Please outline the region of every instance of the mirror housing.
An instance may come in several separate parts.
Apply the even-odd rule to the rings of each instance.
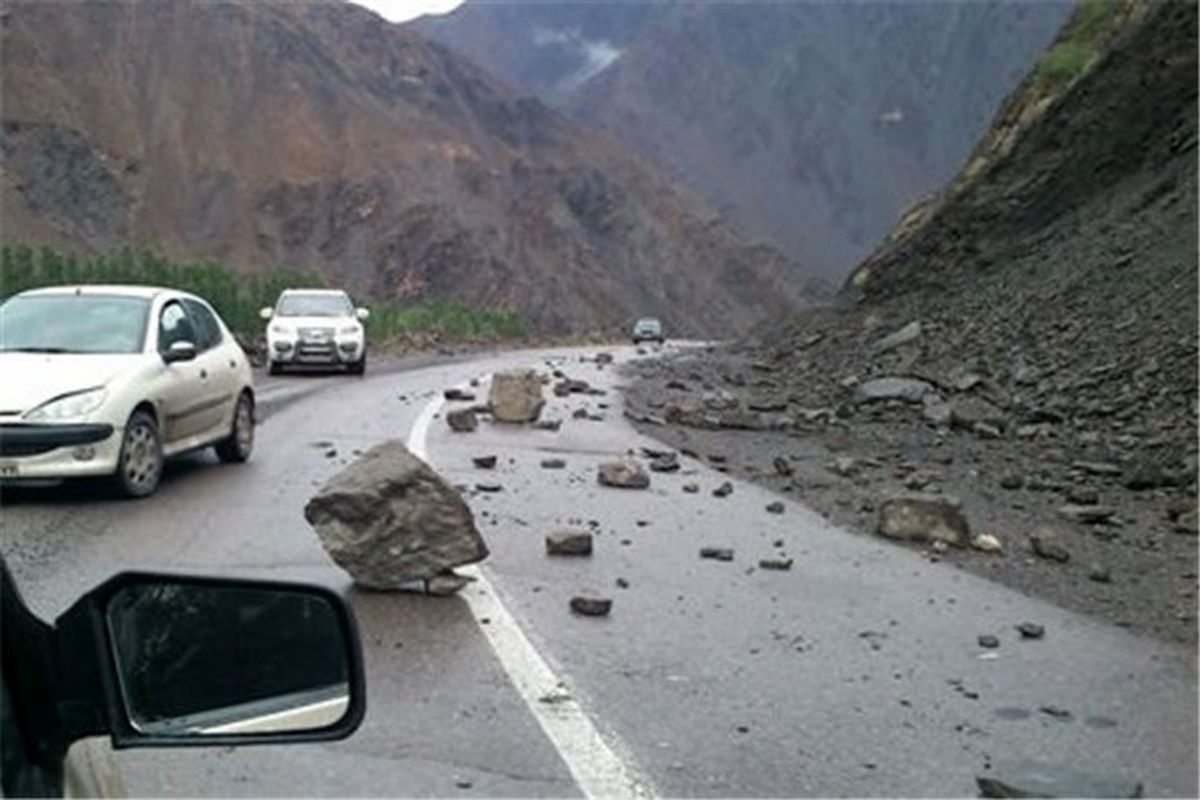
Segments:
[[[190,361],[195,359],[197,354],[196,345],[189,341],[176,341],[171,344],[166,353],[163,354],[163,360],[167,364]]]
[[[269,321],[273,316],[274,312],[272,307],[267,306],[260,309],[259,314],[260,318],[265,321]]]
[[[322,587],[269,581],[237,580],[131,572],[119,574],[85,595],[56,621],[59,715],[68,742],[87,736],[110,734],[114,748],[162,746],[202,746],[325,741],[345,738],[356,730],[365,714],[365,683],[357,629],[352,614],[338,595]]]
[[[362,307],[357,308],[355,313],[358,320],[361,321],[365,321],[369,318],[370,314],[369,308]]]

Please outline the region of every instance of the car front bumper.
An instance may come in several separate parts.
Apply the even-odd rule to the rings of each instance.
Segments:
[[[314,341],[280,339],[269,342],[269,357],[272,362],[278,364],[317,364],[334,365],[355,363],[362,359],[365,347],[365,342],[350,339]]]
[[[44,424],[0,423],[0,480],[38,479],[94,476],[112,474],[116,470],[119,458],[121,438],[117,429],[105,423],[71,424]]]

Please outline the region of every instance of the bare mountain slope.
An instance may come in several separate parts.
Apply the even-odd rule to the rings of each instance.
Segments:
[[[5,3],[0,12],[0,71],[3,93],[0,181],[5,239],[47,240],[86,250],[130,242],[155,245],[176,256],[216,256],[247,267],[279,264],[314,268],[360,292],[403,298],[456,297],[517,308],[542,329],[565,330],[621,324],[637,313],[659,313],[681,331],[720,332],[791,307],[802,294],[798,272],[773,249],[745,244],[718,216],[646,167],[582,132],[536,100],[518,98],[443,48],[355,6],[336,4],[198,3],[167,0],[153,3]]]
[[[422,29],[519,86],[567,109],[574,118],[611,134],[704,195],[750,233],[771,242],[808,267],[838,281],[883,238],[903,209],[942,184],[958,168],[1002,101],[1071,10],[1068,2],[872,3],[851,2],[649,3],[488,2],[469,0],[452,14],[419,23]]]

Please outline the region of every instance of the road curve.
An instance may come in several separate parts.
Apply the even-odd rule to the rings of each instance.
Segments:
[[[79,594],[121,568],[158,569],[313,580],[345,592],[362,626],[369,685],[369,716],[354,738],[333,744],[187,751],[124,751],[114,755],[127,791],[137,795],[579,796],[577,753],[552,740],[522,691],[470,598],[358,593],[328,560],[300,513],[308,495],[360,451],[386,438],[406,440],[422,414],[431,423],[422,439],[429,459],[451,482],[464,485],[492,554],[482,570],[498,602],[618,759],[656,793],[669,796],[972,795],[975,775],[1002,761],[1033,758],[1144,780],[1147,794],[1196,795],[1196,672],[1194,653],[1084,618],[883,542],[848,534],[790,499],[782,516],[764,511],[775,496],[738,481],[725,499],[710,494],[727,477],[687,458],[678,474],[656,474],[646,492],[606,489],[594,481],[598,462],[651,443],[622,420],[615,369],[580,360],[587,349],[525,351],[358,378],[297,378],[263,383],[264,398],[274,394],[250,464],[226,467],[205,453],[174,464],[156,497],[140,502],[115,501],[94,492],[53,489],[5,491],[0,544],[31,606],[52,618]],[[559,433],[486,425],[473,434],[451,434],[440,417],[440,391],[506,366],[549,364],[608,391],[604,396],[552,398],[544,414],[565,420]],[[543,535],[568,525],[594,528],[597,548],[590,559],[547,559]],[[572,616],[566,604],[578,592],[613,597],[613,613],[604,620]],[[1022,641],[1012,626],[1027,619],[1046,626],[1044,640]],[[733,548],[733,562],[700,560],[698,550],[708,546]],[[793,558],[789,572],[759,569],[760,558]],[[475,470],[472,455],[499,454],[495,471]],[[1001,648],[984,652],[975,642],[983,632],[999,636]],[[469,489],[482,480],[502,485],[494,494]],[[566,469],[542,469],[541,460],[565,459]],[[580,406],[604,420],[572,419]],[[636,357],[632,348],[615,348],[619,359]],[[701,485],[698,495],[681,491],[688,481]]]

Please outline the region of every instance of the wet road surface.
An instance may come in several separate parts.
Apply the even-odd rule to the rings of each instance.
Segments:
[[[138,568],[312,580],[344,591],[359,618],[367,665],[368,717],[348,741],[320,745],[163,751],[122,751],[114,756],[127,792],[140,795],[295,795],[578,796],[587,748],[547,736],[546,709],[528,701],[521,661],[498,652],[475,586],[454,598],[358,593],[328,560],[301,514],[306,498],[359,451],[389,437],[414,442],[453,484],[499,483],[501,492],[467,491],[492,554],[481,570],[492,593],[640,790],[668,796],[973,795],[974,777],[993,763],[1029,757],[1144,780],[1147,794],[1196,795],[1196,667],[1193,653],[1070,613],[896,547],[840,531],[790,499],[782,516],[764,511],[775,496],[737,480],[729,498],[710,494],[727,477],[687,458],[677,474],[654,474],[646,492],[599,487],[594,478],[597,463],[653,442],[637,434],[621,417],[615,370],[579,360],[586,350],[549,350],[487,357],[409,371],[348,377],[267,379],[259,387],[269,408],[250,464],[225,467],[207,453],[175,463],[156,497],[135,503],[64,488],[5,491],[0,544],[31,607],[48,619],[115,570]],[[606,396],[551,398],[542,417],[564,419],[559,433],[489,425],[472,434],[451,434],[441,417],[441,391],[505,366],[547,366],[609,390]],[[545,557],[543,536],[559,527],[592,527],[596,553],[586,560]],[[613,613],[603,620],[573,616],[566,605],[574,593],[612,597]],[[1027,620],[1046,626],[1045,639],[1022,641],[1013,626]],[[733,548],[732,562],[700,560],[698,550],[707,546]],[[789,572],[759,569],[761,558],[792,558]],[[472,456],[498,454],[495,470],[474,469]],[[977,647],[979,634],[997,635],[998,650]],[[566,469],[543,469],[540,461],[564,458]],[[583,406],[603,421],[571,418]],[[1042,712],[1043,706],[1066,710],[1070,719]]]

